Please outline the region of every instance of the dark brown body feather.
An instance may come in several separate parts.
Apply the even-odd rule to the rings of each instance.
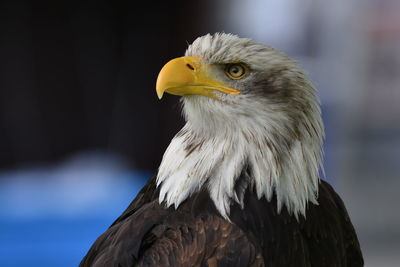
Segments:
[[[220,216],[207,192],[203,191],[194,194],[179,206],[177,210],[158,204],[158,191],[155,186],[155,178],[152,178],[126,210],[103,235],[98,238],[79,266],[226,266],[274,266],[354,267],[363,266],[363,261],[357,237],[343,203],[328,183],[321,181],[319,188],[319,205],[308,204],[306,217],[298,221],[284,209],[278,215],[275,198],[268,202],[265,198],[258,200],[255,194],[249,188],[245,194],[243,210],[236,203],[231,207],[230,222]]]

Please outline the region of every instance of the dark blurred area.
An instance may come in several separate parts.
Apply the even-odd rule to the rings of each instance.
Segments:
[[[0,119],[0,168],[8,168],[23,164],[54,161],[81,150],[103,150],[123,155],[138,168],[155,169],[169,140],[182,124],[179,115],[179,107],[175,98],[169,98],[159,103],[154,88],[158,71],[169,58],[181,55],[189,42],[202,33],[201,26],[205,19],[203,10],[206,4],[190,4],[186,1],[177,2],[143,3],[139,4],[132,1],[2,1],[0,8],[0,30],[1,34],[0,61],[1,114]]]
[[[229,32],[273,46],[293,57],[305,68],[319,91],[326,130],[325,155],[326,178],[342,196],[359,236],[366,260],[366,266],[399,266],[400,236],[399,188],[400,150],[400,2],[395,0],[340,1],[252,0],[159,1],[20,1],[2,0],[0,4],[0,204],[0,266],[76,266],[93,242],[126,207],[148,178],[155,173],[163,153],[173,136],[183,125],[179,100],[176,96],[166,96],[159,102],[155,92],[155,81],[161,67],[170,59],[182,55],[189,44],[199,36],[220,31]]]

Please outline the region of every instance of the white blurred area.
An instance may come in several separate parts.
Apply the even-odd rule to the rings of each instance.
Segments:
[[[400,1],[392,0],[344,0],[330,1],[308,0],[304,1],[290,0],[252,0],[244,1],[238,0],[228,1],[215,1],[216,8],[215,20],[210,22],[226,32],[230,32],[268,44],[283,51],[298,60],[307,71],[320,93],[325,124],[327,133],[326,142],[326,176],[343,198],[358,233],[364,254],[366,266],[400,266],[400,193],[400,102]]]

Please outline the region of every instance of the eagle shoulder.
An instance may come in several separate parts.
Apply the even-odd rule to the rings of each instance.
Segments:
[[[142,266],[264,266],[264,262],[260,248],[250,241],[243,230],[220,216],[213,203],[206,192],[201,192],[182,205],[179,209],[167,208],[159,204],[153,178],[141,191],[135,199],[125,211],[110,227],[107,231],[98,238],[82,261],[80,266]]]
[[[145,249],[137,264],[139,266],[245,266],[264,266],[264,261],[260,251],[248,240],[246,234],[239,228],[218,215],[206,214],[194,218],[187,214],[181,214],[182,216],[177,222],[175,218],[169,220],[165,223],[154,228],[146,236],[143,241],[151,246]]]

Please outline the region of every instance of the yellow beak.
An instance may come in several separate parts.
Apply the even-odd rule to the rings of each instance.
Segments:
[[[196,57],[185,56],[173,59],[166,64],[164,66],[159,73],[156,84],[156,91],[160,100],[165,92],[176,95],[184,96],[185,95],[201,95],[213,98],[217,98],[217,96],[212,92],[217,91],[227,94],[237,95],[241,92],[227,86],[211,78],[207,71],[208,65],[202,63],[200,58]]]

